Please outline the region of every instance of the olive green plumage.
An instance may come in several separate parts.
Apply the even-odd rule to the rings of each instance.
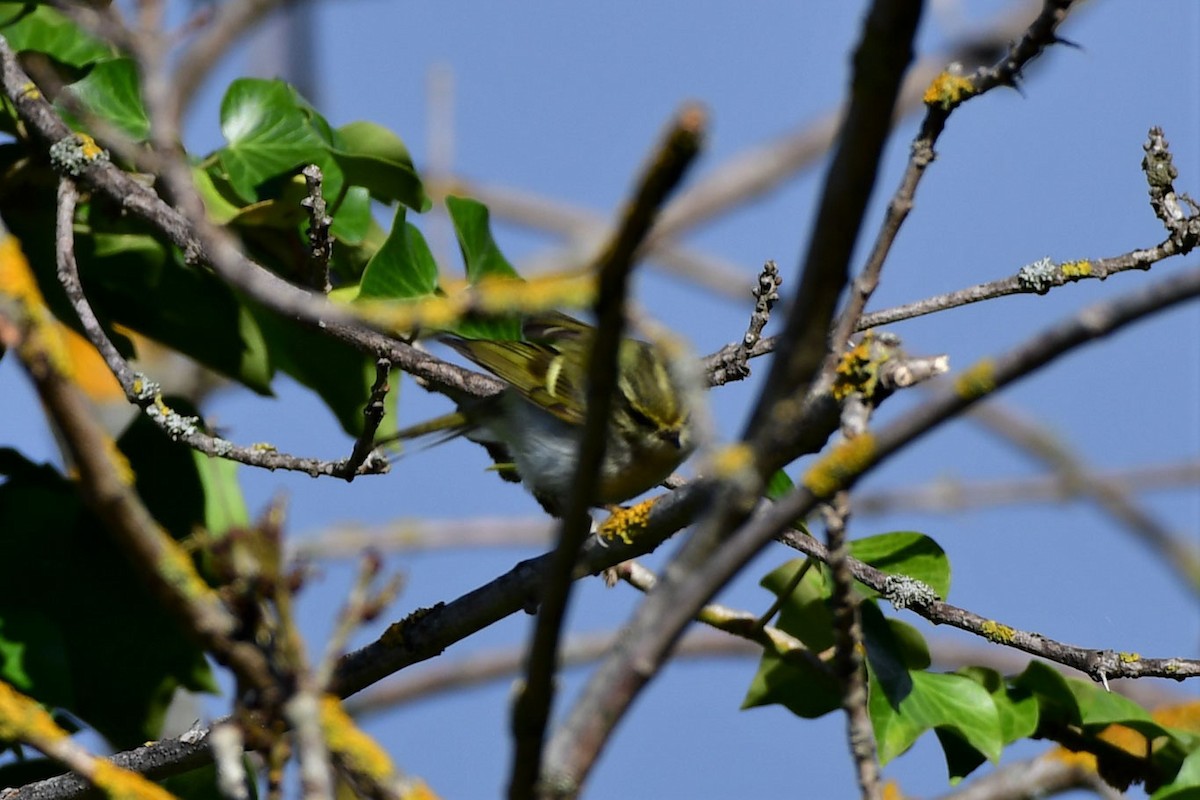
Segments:
[[[400,431],[396,438],[411,438],[435,432],[463,435],[486,446],[505,477],[521,480],[548,511],[558,516],[565,510],[586,415],[587,366],[595,331],[591,326],[559,312],[536,316],[523,323],[523,341],[475,340],[446,336],[441,340],[471,361],[504,381],[510,387],[495,397],[463,404],[458,412]],[[617,393],[614,399],[605,455],[594,505],[618,504],[643,492],[665,479],[689,454],[694,444],[690,417],[681,392],[660,350],[651,344],[627,337],[619,344]]]

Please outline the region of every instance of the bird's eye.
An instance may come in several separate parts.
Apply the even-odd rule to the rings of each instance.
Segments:
[[[631,418],[640,426],[651,429],[656,429],[660,426],[650,417],[634,405],[630,403],[628,406],[628,411]]]

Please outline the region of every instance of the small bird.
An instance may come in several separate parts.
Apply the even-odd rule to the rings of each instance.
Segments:
[[[439,432],[454,436],[462,435],[485,446],[505,479],[520,480],[552,516],[565,514],[586,418],[587,363],[595,336],[595,328],[560,312],[537,315],[523,322],[523,341],[475,340],[446,335],[439,340],[509,385],[496,396],[462,402],[458,411],[397,432],[390,438],[409,439]],[[615,505],[632,498],[664,480],[687,458],[695,444],[691,417],[686,406],[685,395],[673,377],[661,350],[653,344],[627,337],[619,343],[617,387],[604,457],[592,506]]]

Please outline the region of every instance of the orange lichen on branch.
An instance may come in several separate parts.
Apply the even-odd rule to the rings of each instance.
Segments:
[[[598,527],[597,536],[604,541],[611,541],[618,538],[627,545],[632,545],[638,534],[647,528],[651,510],[659,498],[648,499],[629,508],[614,506],[610,507],[610,516]]]
[[[949,71],[943,71],[933,79],[923,95],[923,102],[930,106],[938,106],[947,111],[958,105],[975,93],[976,89],[970,79],[953,73]]]

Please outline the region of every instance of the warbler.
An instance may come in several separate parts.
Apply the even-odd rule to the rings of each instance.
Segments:
[[[556,517],[565,513],[585,423],[588,364],[596,329],[565,314],[554,312],[534,316],[523,323],[523,340],[477,340],[445,335],[439,340],[506,383],[508,388],[493,397],[463,401],[457,411],[398,432],[389,438],[409,439],[437,432],[448,433],[447,439],[461,434],[485,446],[505,479],[520,480],[546,510]],[[670,475],[690,454],[695,444],[692,420],[680,388],[659,347],[641,340],[626,338],[619,343],[617,385],[593,507],[618,504],[644,492]]]

